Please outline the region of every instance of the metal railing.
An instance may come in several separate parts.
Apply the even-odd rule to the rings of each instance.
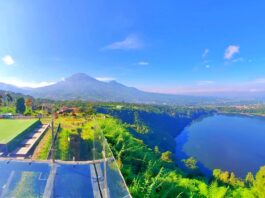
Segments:
[[[83,197],[84,194],[87,197],[114,198],[131,198],[128,188],[110,147],[103,133],[99,126],[94,126],[92,131],[93,139],[89,144],[88,150],[86,150],[90,156],[82,161],[75,161],[75,156],[71,159],[70,155],[68,161],[63,161],[59,159],[56,159],[55,151],[57,150],[58,141],[60,137],[60,124],[54,131],[54,126],[51,122],[52,134],[52,141],[47,160],[42,161],[29,159],[20,161],[16,159],[8,158],[0,158],[0,174],[7,176],[0,178],[0,184],[10,186],[7,190],[0,190],[0,197],[6,197],[15,195],[21,193],[26,193],[40,197],[54,197],[66,195],[70,197]],[[84,185],[89,185],[89,188],[82,191]],[[37,185],[39,189],[34,189]],[[69,150],[73,149],[70,145]]]
[[[87,151],[90,155],[83,161],[75,160],[78,157],[69,155],[68,160],[64,163],[77,164],[82,164],[82,162],[86,162],[88,164],[93,164],[94,174],[97,188],[99,189],[99,193],[101,198],[120,198],[131,197],[128,188],[121,172],[116,161],[112,151],[106,139],[99,126],[95,125],[91,131],[93,132],[93,140],[91,146]],[[60,132],[60,124],[55,132],[53,133],[52,144],[50,150],[48,159],[52,160],[55,164],[59,161],[56,158],[55,151],[59,149],[56,148],[58,139],[57,137]],[[72,149],[69,144],[69,153],[72,153]],[[51,124],[51,128],[53,128],[53,124]],[[71,140],[70,136],[69,138],[70,142]]]

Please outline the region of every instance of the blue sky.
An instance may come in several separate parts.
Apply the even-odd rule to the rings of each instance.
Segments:
[[[265,14],[265,2],[256,0],[250,1],[235,0],[231,1],[225,0],[186,0],[178,1],[174,0],[162,1],[137,0],[133,1],[125,0],[79,0],[75,1],[65,0],[51,1],[9,0],[0,2],[0,81],[15,84],[21,86],[41,86],[58,81],[74,73],[82,72],[102,80],[109,80],[114,79],[126,85],[135,87],[145,90],[172,93],[188,93],[226,91],[262,91],[265,84],[265,28],[264,24]]]

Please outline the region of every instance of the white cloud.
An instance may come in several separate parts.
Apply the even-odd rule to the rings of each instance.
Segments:
[[[2,57],[2,62],[3,60],[4,64],[9,65],[13,65],[15,62],[13,58],[9,55],[5,55],[7,56]]]
[[[208,69],[212,66],[209,65],[205,65],[205,68]]]
[[[117,50],[123,50],[138,49],[142,48],[143,45],[141,41],[137,37],[133,35],[128,35],[130,36],[127,36],[124,40],[115,42],[109,45],[108,45],[102,49]]]
[[[0,80],[3,84],[4,83],[12,85],[19,87],[24,87],[35,88],[48,86],[57,83],[55,82],[44,82],[46,81],[41,82],[37,82],[33,81],[29,82],[19,80],[19,79],[14,78],[11,78],[3,80],[2,79]]]
[[[235,45],[229,45],[226,49],[225,51],[224,58],[228,60],[232,59],[235,54],[239,53],[239,51],[240,47]]]
[[[115,79],[116,78],[108,77],[96,77],[96,79],[100,81],[107,82],[114,81]]]
[[[145,61],[140,61],[136,64],[140,65],[144,65],[142,66],[149,65],[149,62]]]
[[[203,53],[202,56],[202,58],[206,58],[209,52],[209,50],[210,49],[206,48]]]
[[[201,86],[213,84],[216,82],[214,81],[207,80],[203,81],[199,81],[197,82],[197,86]]]

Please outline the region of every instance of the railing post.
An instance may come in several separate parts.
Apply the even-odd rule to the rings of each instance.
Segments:
[[[104,136],[102,139],[103,139],[103,152],[104,168],[104,190],[105,198],[108,198],[108,192],[107,177],[107,164],[106,149],[106,144]]]
[[[52,129],[52,150],[51,148],[52,156],[52,162],[55,163],[55,159],[54,146],[54,139],[55,141],[54,132],[54,117],[52,117],[51,127]]]
[[[95,130],[94,126],[92,126],[93,138],[93,144],[92,153],[93,163],[95,163]]]

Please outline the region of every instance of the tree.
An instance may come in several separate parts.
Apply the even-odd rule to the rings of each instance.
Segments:
[[[229,184],[233,185],[233,186],[237,185],[237,179],[234,173],[232,172],[231,172],[229,180]]]
[[[24,113],[26,109],[25,105],[25,101],[23,97],[21,97],[17,99],[16,104],[16,112],[22,114]]]
[[[258,197],[265,197],[265,166],[263,166],[263,168],[262,166],[258,172],[257,172],[256,176],[256,180],[254,182],[254,186],[253,186],[256,193],[257,193]]]
[[[31,115],[32,113],[32,99],[28,98],[25,100],[26,112],[23,114],[27,115]]]
[[[160,153],[158,146],[155,146],[154,150],[156,154],[157,152],[157,154]]]
[[[219,178],[222,172],[221,169],[214,169],[213,171],[213,175],[215,179],[219,180]]]
[[[2,106],[3,102],[3,97],[4,96],[0,95],[0,106]]]
[[[195,158],[191,157],[187,158],[189,159],[185,159],[181,161],[185,164],[186,167],[192,170],[196,170],[198,167],[197,166],[197,162]]]
[[[161,159],[164,161],[168,162],[172,162],[171,155],[173,154],[169,151],[165,151],[167,152],[163,152],[161,156]]]
[[[248,172],[246,176],[245,181],[246,183],[249,187],[253,185],[254,179],[255,181],[253,174],[250,172]]]
[[[229,173],[228,171],[222,171],[219,169],[214,169],[213,171],[213,175],[216,180],[226,184],[229,184],[235,187],[244,187],[244,182],[238,178],[237,178],[233,172]]]
[[[8,104],[11,102],[13,102],[13,97],[8,93],[7,92],[6,97]]]
[[[221,181],[225,183],[229,183],[229,179],[230,175],[228,171],[225,171],[220,174],[220,179],[219,177],[220,181]]]
[[[228,190],[228,188],[222,187],[218,187],[218,183],[216,182],[214,182],[210,184],[209,189],[208,196],[206,197],[215,198],[221,198],[225,197]]]
[[[32,99],[28,98],[25,100],[25,104],[27,108],[30,108],[32,104]]]

